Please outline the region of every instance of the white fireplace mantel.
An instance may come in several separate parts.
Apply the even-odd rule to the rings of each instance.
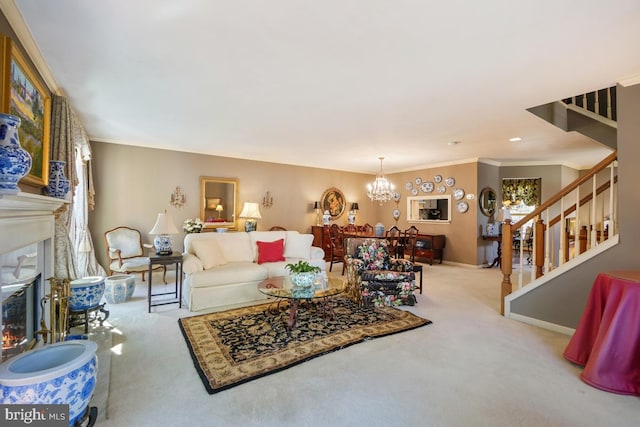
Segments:
[[[54,212],[69,201],[62,199],[26,193],[19,193],[15,195],[0,195],[0,243],[0,254],[9,252],[31,244],[54,238],[55,223]]]

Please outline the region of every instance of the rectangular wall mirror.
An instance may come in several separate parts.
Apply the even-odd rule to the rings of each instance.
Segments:
[[[221,228],[236,229],[237,225],[238,185],[238,180],[229,178],[219,178],[204,176],[200,176],[200,217],[203,220],[205,228]]]
[[[443,195],[439,196],[416,196],[407,198],[407,222],[425,222],[448,223],[450,222],[450,216],[451,196],[447,195]]]

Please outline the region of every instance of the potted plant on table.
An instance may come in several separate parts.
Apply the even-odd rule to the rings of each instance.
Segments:
[[[285,266],[285,267],[290,273],[291,282],[293,283],[293,287],[291,291],[293,297],[300,298],[308,297],[309,298],[313,297],[314,293],[314,282],[316,274],[322,270],[319,267],[311,265],[306,261],[301,260],[294,264],[290,263]]]

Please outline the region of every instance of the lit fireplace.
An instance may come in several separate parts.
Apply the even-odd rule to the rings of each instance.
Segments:
[[[35,330],[38,323],[39,312],[40,308],[39,304],[40,294],[40,274],[35,279],[25,283],[15,283],[8,285],[3,285],[0,298],[2,301],[2,345],[1,360],[4,361],[33,347],[36,343]]]
[[[54,212],[67,202],[61,199],[25,193],[13,195],[0,194],[0,299],[2,303],[2,340],[1,360],[8,359],[36,344],[36,337],[41,343],[42,337],[34,332],[40,329],[40,299],[48,293],[49,285],[46,279],[54,276],[53,261],[53,245],[55,230]],[[44,317],[46,324],[50,324],[48,310],[45,310]]]

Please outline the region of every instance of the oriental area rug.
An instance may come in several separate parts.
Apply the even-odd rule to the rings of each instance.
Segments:
[[[178,324],[188,345],[195,367],[210,395],[232,387],[282,370],[311,359],[363,341],[417,328],[431,323],[431,321],[402,310],[390,307],[362,307],[343,297],[331,300],[336,315],[334,319],[323,319],[321,309],[310,303],[302,304],[298,310],[296,325],[292,331],[287,329],[288,310],[282,310],[276,313],[269,309],[269,303],[179,319]]]

